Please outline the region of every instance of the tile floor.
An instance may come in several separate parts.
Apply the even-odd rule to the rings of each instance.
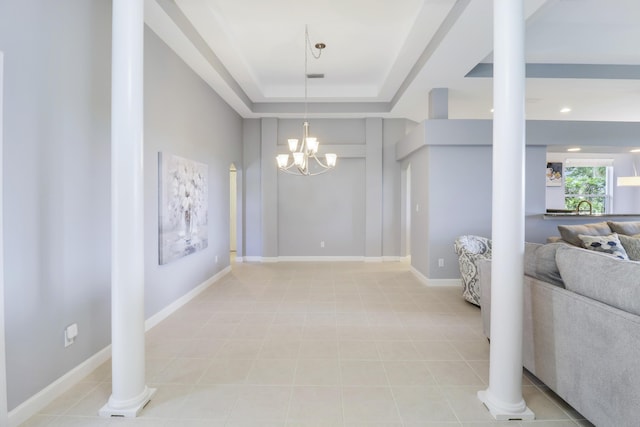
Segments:
[[[495,423],[476,397],[476,392],[487,387],[489,346],[481,331],[480,310],[462,300],[460,288],[427,288],[417,281],[403,262],[374,263],[339,262],[321,263],[233,264],[233,271],[146,334],[148,385],[158,389],[153,399],[137,419],[101,419],[95,414],[110,396],[110,361],[28,421],[23,426],[117,426],[121,425],[195,427],[400,427],[509,426],[562,427],[591,426],[572,409],[528,376],[523,379],[523,394],[538,421]]]

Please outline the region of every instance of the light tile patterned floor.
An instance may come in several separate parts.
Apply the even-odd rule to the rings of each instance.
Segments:
[[[95,426],[250,427],[419,427],[492,426],[505,423],[494,422],[475,394],[487,386],[489,346],[481,331],[480,309],[463,301],[460,288],[427,288],[417,281],[403,262],[373,263],[338,262],[320,263],[234,264],[232,272],[153,329],[146,336],[148,385],[159,390],[138,419],[101,419],[95,414],[110,396],[110,361],[101,367],[23,426]],[[574,410],[527,376],[523,378],[523,395],[538,419],[533,423],[508,422],[509,426],[563,427],[590,426]]]

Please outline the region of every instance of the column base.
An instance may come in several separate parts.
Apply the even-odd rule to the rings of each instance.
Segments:
[[[487,408],[492,416],[499,421],[519,420],[526,421],[530,421],[535,419],[535,415],[526,405],[525,401],[523,400],[518,404],[514,405],[506,404],[497,400],[488,390],[478,391],[477,395],[479,399]]]
[[[145,389],[141,395],[129,401],[123,402],[113,402],[113,396],[111,396],[107,404],[102,407],[99,411],[99,416],[104,417],[116,417],[135,418],[144,407],[148,404],[156,390],[155,388],[150,388],[145,386]]]

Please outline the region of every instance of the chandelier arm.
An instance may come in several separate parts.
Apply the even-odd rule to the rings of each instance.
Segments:
[[[293,161],[292,163],[287,165],[284,167],[279,167],[280,170],[285,171],[289,170],[294,164]]]
[[[314,154],[311,156],[322,168],[326,169],[330,169],[332,168],[321,161],[321,160],[316,157],[316,154]]]
[[[310,173],[306,176],[315,176],[323,174],[328,172],[332,169],[323,169],[317,172],[311,173]]]
[[[280,169],[282,173],[283,172],[294,176],[307,176],[309,175],[304,175],[298,172],[293,172],[289,170],[284,169]]]

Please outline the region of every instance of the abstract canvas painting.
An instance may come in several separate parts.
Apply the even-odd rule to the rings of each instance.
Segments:
[[[208,244],[208,165],[177,156],[159,153],[159,263],[162,265],[206,248]]]
[[[548,162],[546,170],[546,186],[562,186],[562,178],[563,166],[561,162]]]

